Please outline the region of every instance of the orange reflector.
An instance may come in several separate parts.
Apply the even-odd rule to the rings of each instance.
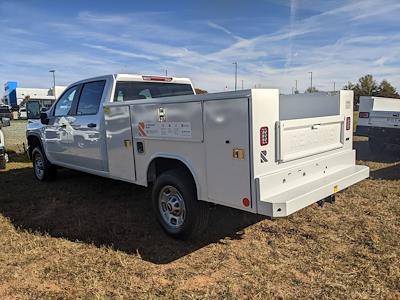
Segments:
[[[244,207],[248,207],[250,204],[250,200],[247,198],[243,198],[242,202]]]

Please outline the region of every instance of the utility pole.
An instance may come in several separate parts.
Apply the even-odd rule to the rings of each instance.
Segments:
[[[298,82],[296,78],[295,83],[295,91],[298,92]]]
[[[244,88],[244,80],[241,80],[242,86],[242,91]]]
[[[55,75],[55,70],[49,70],[49,72],[53,73],[53,93],[55,101],[57,99],[56,96],[56,89],[55,91],[56,86]]]
[[[313,82],[312,84],[313,77],[313,72],[307,72],[311,75],[310,79],[311,83],[310,88],[310,93],[314,92],[313,91]]]
[[[235,66],[235,92],[237,89],[237,64],[238,66],[237,62],[233,62],[233,63]]]
[[[335,92],[335,84],[337,83],[333,82],[333,92]]]

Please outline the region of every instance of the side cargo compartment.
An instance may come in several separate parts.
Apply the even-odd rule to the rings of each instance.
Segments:
[[[206,154],[206,170],[208,197],[210,201],[231,207],[254,212],[256,211],[255,200],[252,195],[252,188],[250,163],[251,159],[249,113],[249,98],[235,98],[211,101],[204,101],[204,138]]]
[[[134,154],[131,121],[130,109],[128,105],[122,105],[120,106],[108,106],[104,107],[104,112],[106,136],[107,155],[108,165],[110,177],[130,182],[135,182],[136,178]]]

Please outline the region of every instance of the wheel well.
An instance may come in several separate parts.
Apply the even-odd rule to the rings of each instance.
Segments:
[[[31,159],[32,159],[32,153],[33,149],[34,149],[39,146],[40,147],[41,147],[41,143],[39,138],[36,136],[35,136],[32,135],[27,137],[28,143],[28,154]]]
[[[169,158],[164,158],[160,157],[158,158],[153,159],[148,168],[147,176],[147,180],[149,184],[153,183],[160,174],[168,170],[170,170],[177,169],[187,173],[187,175],[191,177],[195,186],[196,184],[192,173],[185,163],[177,159]]]

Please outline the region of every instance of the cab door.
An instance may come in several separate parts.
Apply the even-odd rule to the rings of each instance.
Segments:
[[[72,140],[68,147],[68,151],[71,155],[73,165],[96,171],[100,171],[104,170],[102,155],[102,146],[101,129],[102,109],[100,109],[100,105],[102,102],[106,80],[99,80],[97,81],[87,82],[83,83],[81,89],[79,97],[76,102],[75,112],[73,116],[73,122],[70,123],[72,132]]]
[[[44,134],[46,155],[51,162],[56,164],[59,163],[71,164],[73,160],[72,154],[70,150],[70,147],[73,141],[73,131],[72,124],[75,120],[74,116],[74,104],[79,95],[81,85],[75,85],[66,90],[57,102],[55,106],[50,113],[49,123],[44,126]]]

